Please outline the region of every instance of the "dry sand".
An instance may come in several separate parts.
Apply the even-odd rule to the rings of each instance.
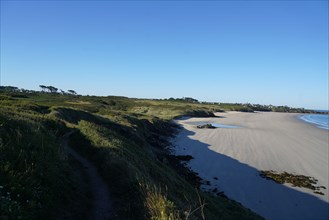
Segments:
[[[219,113],[220,118],[192,118],[177,120],[176,122],[182,125],[183,129],[174,141],[176,155],[191,155],[195,158],[187,164],[203,178],[211,182],[211,188],[217,188],[222,191],[230,198],[242,203],[245,207],[249,208],[267,219],[329,219],[328,164],[329,131],[318,128],[314,124],[309,124],[298,119],[298,114],[284,113],[251,113],[230,112],[226,113]],[[327,187],[321,190],[325,195],[319,195],[308,189],[293,187],[288,184],[282,185],[260,177],[259,170],[271,170],[304,175],[316,178],[319,186]],[[240,126],[237,128],[198,129],[195,125],[188,124],[192,122],[206,122]]]

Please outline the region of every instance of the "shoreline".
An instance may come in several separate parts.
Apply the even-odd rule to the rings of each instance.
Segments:
[[[303,114],[297,117],[299,118],[299,119],[306,123],[311,124],[317,127],[318,128],[323,129],[328,131],[329,129],[328,124],[322,123],[317,122],[313,120],[304,118],[302,117],[312,116],[315,114]],[[322,114],[316,114],[314,115],[322,116]]]
[[[190,155],[194,157],[188,164],[191,169],[199,174],[202,179],[210,182],[211,186],[206,188],[210,190],[215,188],[219,191],[224,191],[225,195],[268,219],[328,219],[328,131],[317,127],[315,124],[308,123],[297,117],[303,113],[283,113],[263,112],[251,113],[229,112],[227,113],[217,113],[215,118],[187,118],[175,120],[175,122],[182,126],[182,130],[174,141],[175,155]],[[260,170],[272,170],[310,176],[319,180],[318,184],[327,187],[323,191],[324,195],[316,195],[308,189],[293,187],[288,184],[281,185],[262,178],[258,175]],[[198,129],[189,122],[214,123],[239,126],[237,128]]]

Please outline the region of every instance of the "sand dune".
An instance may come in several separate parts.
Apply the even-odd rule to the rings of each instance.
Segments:
[[[217,187],[229,197],[240,202],[245,206],[268,219],[329,219],[328,178],[328,157],[329,131],[318,128],[314,125],[306,123],[297,118],[299,114],[283,113],[248,113],[230,112],[217,114],[221,118],[192,118],[175,121],[182,125],[183,129],[174,141],[176,154],[181,155],[191,155],[195,158],[189,162],[189,166],[194,170],[199,173],[201,177],[211,182],[212,187]],[[326,195],[319,195],[308,189],[293,187],[288,184],[281,185],[259,177],[259,170],[266,170],[285,171],[290,173],[306,175],[318,179],[318,185],[327,187],[321,191]],[[206,122],[240,126],[238,128],[197,129],[195,125],[188,124],[192,122]]]

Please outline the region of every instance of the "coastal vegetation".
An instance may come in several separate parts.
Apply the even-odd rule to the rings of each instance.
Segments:
[[[280,106],[266,105],[254,104],[246,103],[248,104],[236,103],[221,103],[219,104],[218,104],[221,108],[227,111],[232,111],[251,112],[259,111],[266,112],[278,112],[297,113],[310,113],[323,114],[327,114],[324,112],[318,111],[305,109],[303,108],[295,108],[287,106]]]
[[[61,210],[66,211],[65,206],[76,200],[81,200],[80,206],[84,209],[85,201],[84,195],[76,192],[73,188],[80,184],[75,178],[70,178],[72,171],[67,159],[67,155],[61,145],[60,138],[67,129],[64,124],[57,120],[46,115],[47,107],[34,104],[30,102],[20,102],[13,97],[9,96],[11,100],[1,101],[0,108],[0,215],[0,219],[48,219],[56,215],[56,210]]]
[[[278,112],[320,114],[328,114],[328,111],[320,111],[301,108],[296,108],[285,106],[264,105],[247,103],[229,103],[209,102],[205,102],[189,97],[161,99],[138,99],[116,96],[106,96],[110,100],[110,104],[103,100],[103,105],[116,104],[114,108],[118,110],[132,110],[128,107],[133,107],[136,112],[156,115],[158,113],[168,115],[162,115],[169,119],[173,116],[179,117],[183,112],[187,115],[199,116],[202,117],[213,116],[212,112],[234,111],[249,112],[261,111],[266,112]],[[17,97],[26,94],[31,94],[50,93],[54,95],[75,95],[80,97],[80,100],[76,101],[76,105],[84,101],[82,100],[106,98],[105,97],[87,96],[81,96],[75,91],[70,89],[66,92],[53,86],[39,85],[41,91],[29,90],[12,86],[0,86],[0,92],[7,93]],[[166,111],[161,112],[160,110],[161,106],[164,106]],[[183,111],[190,107],[191,112]],[[129,101],[133,101],[134,105],[130,105]],[[169,112],[170,109],[173,112]],[[118,102],[117,104],[114,100]],[[204,109],[207,113],[203,111]]]
[[[1,87],[0,100],[0,219],[80,219],[87,215],[91,205],[89,199],[88,181],[83,173],[83,169],[68,153],[63,144],[63,137],[70,132],[69,145],[86,158],[93,162],[108,186],[116,212],[116,219],[262,219],[259,216],[224,196],[218,196],[199,190],[202,181],[197,174],[187,168],[183,163],[193,158],[187,156],[182,158],[171,155],[169,138],[174,136],[180,129],[170,120],[184,115],[204,117],[213,116],[213,112],[223,110],[215,104],[203,104],[198,102],[137,99],[113,96],[102,97],[92,96],[83,96],[71,93],[64,94],[58,92],[32,91],[15,88]]]

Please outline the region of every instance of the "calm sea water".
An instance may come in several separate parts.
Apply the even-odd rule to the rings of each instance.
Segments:
[[[305,121],[309,123],[316,124],[317,126],[318,127],[324,129],[329,130],[329,115],[313,114],[305,114],[307,115],[302,115],[300,118]]]

